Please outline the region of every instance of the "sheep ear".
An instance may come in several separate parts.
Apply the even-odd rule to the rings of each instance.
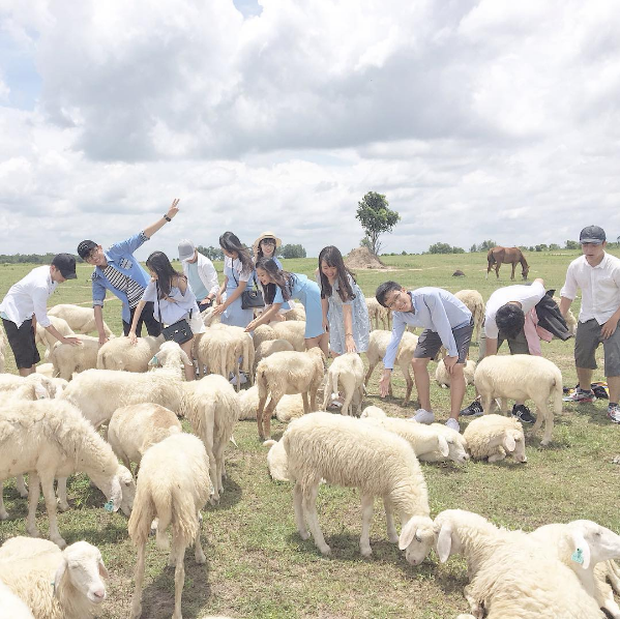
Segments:
[[[56,595],[62,579],[66,570],[67,562],[63,555],[61,562],[56,571],[53,584],[54,590],[54,595]]]
[[[575,550],[571,556],[572,560],[580,564],[584,570],[588,569],[590,564],[591,556],[589,545],[581,532],[576,531],[571,535]]]
[[[186,353],[181,348],[181,357],[186,366],[187,365],[192,365],[192,361],[191,361]]]
[[[417,524],[414,519],[410,519],[404,526],[401,532],[398,545],[400,550],[405,550],[409,545],[412,541],[415,535],[416,531]]]
[[[516,444],[515,439],[513,435],[509,433],[508,432],[505,436],[504,441],[504,446],[507,452],[512,452],[516,449]]]
[[[109,574],[107,569],[104,564],[102,558],[99,558],[98,564],[98,568],[99,574],[102,578],[108,579],[109,578]]]
[[[439,446],[439,450],[442,456],[447,457],[449,454],[449,446],[447,440],[441,435],[439,435],[438,438]]]
[[[40,384],[35,382],[34,387],[34,393],[37,400],[44,399],[49,399],[50,397],[48,390]]]
[[[443,524],[437,537],[436,550],[441,563],[445,563],[451,554],[452,538],[452,527],[448,524]]]

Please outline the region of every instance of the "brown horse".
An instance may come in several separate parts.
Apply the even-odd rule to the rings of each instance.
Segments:
[[[496,273],[497,278],[499,278],[499,271],[501,264],[505,263],[512,265],[511,281],[515,279],[515,269],[518,262],[522,267],[522,277],[526,281],[529,271],[529,266],[521,250],[516,247],[503,247],[499,246],[489,249],[487,259],[488,264],[486,278],[493,267]]]

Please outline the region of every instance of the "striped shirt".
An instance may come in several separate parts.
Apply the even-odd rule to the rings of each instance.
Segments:
[[[128,276],[122,273],[109,264],[105,269],[102,270],[103,273],[113,287],[126,294],[130,308],[135,308],[141,299],[144,292],[145,288]]]

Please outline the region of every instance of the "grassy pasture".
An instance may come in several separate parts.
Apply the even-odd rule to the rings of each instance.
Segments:
[[[311,540],[303,542],[295,531],[291,486],[270,481],[266,466],[266,449],[258,443],[255,422],[239,422],[234,434],[239,447],[230,446],[227,453],[228,482],[220,505],[204,509],[203,537],[207,566],[195,566],[192,551],[186,554],[186,580],[183,598],[184,617],[193,619],[221,613],[235,617],[382,617],[435,618],[452,617],[468,609],[462,591],[467,579],[464,563],[453,558],[441,566],[433,554],[418,569],[408,565],[399,551],[387,541],[381,503],[377,500],[371,538],[374,555],[366,561],[359,556],[360,507],[358,491],[322,485],[318,501],[319,520],[333,556],[323,559]],[[549,522],[588,517],[619,532],[620,520],[618,513],[620,467],[610,462],[620,451],[620,429],[605,418],[606,401],[587,405],[566,404],[556,423],[552,445],[540,449],[540,436],[527,440],[528,463],[422,465],[429,489],[432,515],[446,508],[465,508],[479,513],[501,525],[528,530]],[[117,619],[129,617],[135,557],[122,514],[107,514],[103,509],[104,498],[80,475],[69,482],[70,511],[59,516],[60,531],[69,543],[83,538],[99,546],[110,572],[109,597],[102,610],[102,618]],[[388,271],[357,271],[358,281],[368,297],[381,282],[391,278],[410,288],[434,284],[454,292],[467,287],[479,290],[485,299],[499,286],[510,285],[508,266],[500,269],[500,279],[485,279],[486,261],[484,254],[472,254],[387,257]],[[144,618],[155,619],[170,617],[173,611],[174,572],[166,567],[166,554],[150,543],[143,600]],[[547,287],[561,288],[567,265],[579,252],[529,253],[530,279],[543,276]],[[25,532],[26,501],[18,496],[11,481],[5,486],[5,500],[12,519],[0,524],[0,541]],[[377,394],[377,368],[364,403],[382,406],[391,415],[408,417],[415,411],[415,398],[406,410],[399,406],[405,388],[398,369],[393,374],[395,400],[381,401]],[[61,285],[49,303],[90,303],[89,266],[78,266],[78,280]],[[543,344],[543,353],[562,369],[565,385],[576,384],[571,341]],[[32,264],[0,266],[0,295],[32,268]],[[449,406],[449,393],[433,384],[431,397],[437,417],[445,420]],[[121,331],[119,302],[113,297],[106,302],[105,319],[116,334]],[[316,267],[316,259],[284,261],[287,269],[311,275]],[[41,500],[39,524],[43,536],[48,532]],[[274,420],[276,439],[285,428]],[[466,277],[452,278],[456,268],[465,272]],[[7,354],[9,370],[14,371],[11,353]],[[466,397],[468,403],[474,394],[471,386]],[[594,379],[602,379],[602,364]],[[478,357],[475,344],[470,356]]]

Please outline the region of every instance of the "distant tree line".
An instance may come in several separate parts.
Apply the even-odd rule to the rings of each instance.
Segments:
[[[0,263],[9,264],[31,263],[40,264],[51,263],[56,254],[54,253],[47,253],[45,254],[14,254],[12,255],[0,254]],[[82,262],[81,258],[74,256],[78,262]]]

